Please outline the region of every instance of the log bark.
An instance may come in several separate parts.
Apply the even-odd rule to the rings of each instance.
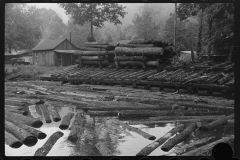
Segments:
[[[190,151],[181,155],[182,156],[198,156],[202,155],[202,154],[207,152],[211,150],[216,144],[224,142],[225,143],[227,143],[233,140],[234,140],[234,136],[230,136],[232,137],[224,137],[218,140],[211,143],[198,148]]]
[[[147,133],[142,131],[142,130],[139,129],[128,125],[122,122],[115,119],[110,119],[107,121],[112,121],[112,123],[119,125],[120,125],[124,128],[129,129],[127,130],[135,132],[147,139],[152,140],[156,139],[156,137]]]
[[[88,115],[93,116],[118,116],[118,111],[94,111],[88,110],[87,113]]]
[[[49,112],[46,106],[47,105],[42,104],[37,106],[40,108],[40,109],[42,113],[42,114],[44,117],[46,123],[51,123],[52,121],[50,117]]]
[[[114,58],[116,62],[117,61],[145,61],[146,59],[146,57],[144,56],[118,56]]]
[[[47,102],[47,107],[50,114],[54,122],[57,122],[61,120],[61,118],[59,114],[55,108],[55,107],[48,103]]]
[[[7,111],[19,114],[26,115],[24,116],[28,115],[28,112],[23,110],[18,110],[9,108],[5,108],[6,111],[7,109]]]
[[[70,123],[72,118],[73,118],[74,114],[75,113],[70,112],[72,113],[69,113],[63,117],[62,121],[59,127],[61,130],[67,130],[65,129],[69,128]]]
[[[25,130],[19,127],[8,121],[5,121],[5,127],[6,131],[10,133],[20,140],[20,141],[27,146],[34,146],[37,142],[38,141],[36,137],[35,137],[31,134]]]
[[[177,149],[173,152],[176,153],[178,155],[180,155],[189,151],[193,149],[194,148],[202,146],[209,143],[214,142],[212,141],[216,138],[212,136],[210,137],[206,137],[195,141],[189,144],[187,144],[183,146],[182,146],[178,149]]]
[[[185,130],[179,134],[172,138],[167,141],[161,148],[162,150],[166,152],[170,151],[173,147],[187,138],[190,134],[196,130],[197,126],[197,124],[196,123],[192,123],[190,124],[189,124]]]
[[[221,118],[220,118],[210,123],[200,127],[199,129],[202,131],[209,131],[209,130],[225,124],[227,124],[227,123],[229,119],[233,119],[234,118],[234,114],[228,116]]]
[[[7,105],[5,103],[5,108],[13,109],[18,110],[22,110],[22,107],[21,106],[17,106]]]
[[[34,128],[24,124],[20,123],[16,120],[12,120],[7,117],[4,119],[12,123],[20,128],[24,129],[25,130],[31,134],[39,139],[44,139],[47,135],[44,133]]]
[[[140,152],[135,155],[138,156],[146,156],[148,155],[155,150],[155,149],[161,145],[171,137],[177,133],[178,132],[182,132],[180,131],[184,130],[184,126],[185,125],[181,124],[177,126],[168,132],[162,137],[150,144],[143,148]]]
[[[81,56],[79,55],[86,56],[95,56],[102,55],[100,56],[105,55],[112,55],[110,54],[114,55],[114,52],[112,51],[107,51],[109,52],[105,51],[79,51],[75,53],[72,54],[75,55]]]
[[[58,140],[60,138],[64,135],[62,132],[58,131],[54,133],[48,138],[48,139],[42,147],[38,149],[37,150],[34,155],[35,156],[46,156],[52,148],[53,146]]]
[[[102,155],[103,156],[114,156],[109,148],[108,148],[106,143],[104,142],[99,142],[95,145],[96,147]]]
[[[33,118],[42,118],[42,116],[40,115],[42,115],[41,112],[41,111],[37,105],[29,105],[28,108],[29,106],[29,110]]]
[[[80,138],[84,131],[84,128],[86,121],[83,115],[82,116],[83,112],[82,111],[78,111],[76,117],[75,115],[75,120],[73,122],[71,127],[69,128],[71,131],[68,137],[68,140],[72,142],[77,142],[79,138]]]
[[[32,118],[18,114],[5,111],[5,118],[13,119],[11,120],[17,119],[19,123],[22,123],[29,126],[36,128],[40,128],[43,124],[43,122],[41,120]]]
[[[150,47],[138,48],[134,48],[120,47],[116,47],[115,49],[115,53],[118,55],[129,55],[136,56],[151,55],[162,55],[163,53],[163,49],[159,47]]]
[[[9,145],[11,148],[19,148],[23,145],[21,141],[11,134],[5,130],[5,144]]]
[[[91,48],[90,46],[86,46],[84,47],[80,47],[79,50],[82,51],[105,51],[105,49],[103,48]]]

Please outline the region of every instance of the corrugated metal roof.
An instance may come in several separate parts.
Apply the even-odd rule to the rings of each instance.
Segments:
[[[40,50],[50,50],[55,48],[56,47],[65,40],[66,40],[66,38],[64,39],[50,40],[44,40],[38,43],[38,45],[32,49],[33,51]]]

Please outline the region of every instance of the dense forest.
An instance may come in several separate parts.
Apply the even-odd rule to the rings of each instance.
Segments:
[[[57,13],[51,9],[39,8],[25,4],[17,3],[6,4],[5,21],[5,51],[10,52],[14,50],[31,49],[43,39],[49,39],[68,38],[71,31],[71,39],[72,43],[79,47],[86,41],[103,41],[115,43],[120,40],[145,39],[153,39],[173,42],[174,34],[174,25],[175,17],[174,4],[170,4],[171,8],[166,8],[166,5],[159,3],[149,3],[141,4],[135,11],[134,15],[131,20],[127,19],[129,23],[121,24],[126,21],[126,16],[130,10],[122,5],[115,3],[108,4],[98,3],[90,4],[86,3],[82,4],[57,4],[64,9],[69,18],[68,22],[64,23]],[[234,44],[234,7],[233,3],[178,3],[177,8],[176,39],[176,48],[178,51],[183,50],[191,50],[191,47],[200,54],[208,54],[212,53],[219,54],[229,54],[231,48]]]

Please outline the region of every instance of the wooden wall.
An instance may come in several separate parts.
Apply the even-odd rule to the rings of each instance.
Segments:
[[[48,50],[44,51],[45,50],[41,51],[33,51],[34,55],[34,64],[40,65],[44,65],[49,66],[54,65],[54,51],[52,50]],[[38,55],[38,60],[36,63],[37,57]]]
[[[64,40],[63,42],[58,45],[58,46],[53,49],[55,50],[77,50],[77,48],[67,40]]]

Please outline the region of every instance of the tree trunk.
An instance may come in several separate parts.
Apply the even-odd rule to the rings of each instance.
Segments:
[[[128,125],[122,122],[115,119],[111,119],[107,120],[115,124],[120,125],[124,128],[129,129],[127,130],[135,132],[147,139],[152,140],[156,139],[156,137],[147,133],[142,131],[142,130],[139,129]]]
[[[47,106],[49,112],[52,117],[53,121],[56,122],[60,121],[61,119],[60,115],[59,114],[55,108],[55,107],[48,103]]]
[[[47,108],[44,104],[42,104],[38,106],[40,109],[42,113],[42,114],[44,117],[46,123],[51,123],[52,121],[50,117],[49,112]]]
[[[13,119],[11,120],[17,119],[19,123],[22,123],[26,125],[31,126],[35,128],[40,128],[43,124],[43,122],[41,120],[32,118],[18,114],[14,113],[12,113],[5,111],[5,118]]]
[[[58,139],[62,137],[64,134],[62,132],[58,131],[54,133],[53,133],[41,148],[37,149],[37,150],[34,155],[35,156],[46,156],[52,148],[55,143],[56,143]]]
[[[23,110],[18,110],[9,108],[5,108],[6,111],[7,109],[7,111],[19,114],[26,115],[24,116],[28,115],[28,112]]]
[[[211,143],[198,148],[183,154],[180,156],[201,156],[202,154],[207,152],[211,150],[216,144],[220,143],[224,142],[222,143],[227,143],[233,140],[234,140],[234,136],[230,136],[232,137],[224,137],[218,140]]]
[[[178,155],[180,155],[189,151],[189,150],[193,150],[191,149],[207,144],[213,142],[213,140],[216,138],[212,136],[213,137],[206,137],[195,141],[189,144],[187,144],[183,146],[182,146],[178,149],[177,149],[173,152],[176,153]]]
[[[209,131],[209,130],[225,124],[227,124],[227,123],[229,119],[233,119],[234,118],[234,114],[232,114],[223,118],[220,118],[206,125],[200,127],[199,129],[202,131]]]
[[[37,142],[38,141],[36,137],[35,137],[31,134],[25,130],[19,127],[8,121],[5,121],[5,127],[6,131],[10,133],[20,140],[21,141],[27,146],[34,146]]]
[[[184,140],[193,132],[197,129],[197,125],[196,123],[193,123],[189,124],[185,130],[179,134],[172,138],[167,141],[161,148],[162,150],[166,152],[170,151],[173,147]]]
[[[65,130],[69,127],[72,117],[73,119],[74,113],[70,112],[72,113],[69,113],[63,117],[63,119],[59,127],[61,130]]]
[[[94,39],[93,34],[93,11],[92,4],[90,4],[91,10],[91,25],[90,23],[91,27],[91,39],[93,40]]]
[[[76,117],[75,115],[75,120],[73,122],[71,127],[69,128],[71,131],[68,137],[68,140],[72,142],[78,142],[76,141],[80,138],[84,131],[84,128],[86,121],[83,115],[82,116],[83,112],[82,111],[78,111]]]
[[[120,47],[116,47],[115,49],[115,53],[118,55],[127,55],[136,56],[151,55],[162,55],[163,53],[163,48],[159,47],[150,47],[138,48],[134,48]]]
[[[203,9],[201,10],[200,21],[198,35],[197,49],[197,53],[199,56],[202,48],[202,35],[203,21],[203,16],[204,10]]]
[[[19,148],[23,145],[21,141],[11,134],[9,133],[5,130],[5,144],[9,145],[11,148]]]
[[[34,128],[24,124],[19,123],[17,120],[12,120],[7,117],[4,119],[12,123],[18,127],[23,129],[30,133],[34,136],[38,138],[39,139],[44,139],[47,135],[44,133]]]
[[[212,39],[212,20],[211,17],[208,21],[208,28],[209,26],[208,33],[208,37],[209,35],[208,40],[208,61],[210,61],[211,48],[212,44],[211,46],[212,42],[211,43]]]
[[[185,125],[181,124],[177,126],[168,132],[162,137],[155,141],[150,144],[142,149],[140,152],[135,155],[138,156],[146,156],[148,155],[152,152],[158,147],[161,145],[171,137],[177,133],[178,132],[182,132],[180,131],[184,130],[184,126]]]

